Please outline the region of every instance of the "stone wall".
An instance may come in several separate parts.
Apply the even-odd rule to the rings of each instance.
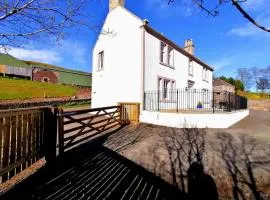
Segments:
[[[270,99],[265,99],[267,100],[248,100],[248,103],[249,109],[257,110],[261,110],[270,111]]]

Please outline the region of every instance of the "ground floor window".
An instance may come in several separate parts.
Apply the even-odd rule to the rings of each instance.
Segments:
[[[172,92],[176,87],[176,82],[173,80],[167,78],[163,78],[159,77],[158,80],[158,88],[161,95],[160,94],[160,99],[165,100],[170,100],[171,98],[170,92],[171,94]]]

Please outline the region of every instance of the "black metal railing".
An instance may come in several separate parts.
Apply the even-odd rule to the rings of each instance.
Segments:
[[[207,112],[230,112],[236,110],[247,109],[247,99],[230,92],[224,91],[211,91],[204,89],[173,89],[175,90],[159,91],[161,90],[155,91],[148,91],[144,93],[144,110],[154,111],[175,112],[195,111],[198,112],[202,111]]]

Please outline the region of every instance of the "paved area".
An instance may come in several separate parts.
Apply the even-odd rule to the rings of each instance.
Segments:
[[[54,163],[52,167],[47,166],[25,181],[4,195],[0,196],[1,199],[29,199],[33,200],[42,199],[59,199],[63,200],[80,199],[124,199],[161,200],[186,199],[185,195],[177,189],[143,168],[112,151],[95,143],[91,146],[86,144],[67,153],[65,157],[58,160]]]
[[[217,185],[220,196],[226,199],[230,198],[228,195],[232,194],[232,184],[228,171],[231,170],[224,162],[222,158],[222,145],[226,145],[226,141],[232,136],[232,145],[227,147],[228,153],[234,152],[236,157],[242,162],[239,164],[237,159],[233,164],[243,170],[242,175],[249,180],[245,168],[242,164],[244,156],[242,151],[243,143],[239,141],[240,136],[249,136],[252,140],[247,140],[247,146],[254,150],[248,155],[248,158],[257,159],[263,166],[262,170],[258,163],[254,169],[255,180],[259,180],[258,185],[260,190],[270,191],[270,164],[263,159],[270,157],[270,112],[258,111],[250,111],[250,115],[246,118],[231,127],[227,129],[190,130],[169,128],[147,124],[140,124],[130,125],[119,131],[103,138],[98,149],[94,150],[88,147],[67,156],[69,159],[63,161],[59,161],[59,166],[66,166],[61,169],[55,169],[53,173],[44,172],[47,176],[36,174],[36,178],[28,179],[28,183],[22,186],[17,192],[13,192],[18,199],[110,199],[179,199],[186,198],[174,188],[181,188],[181,191],[187,191],[187,172],[189,165],[189,159],[193,160],[200,155],[203,159],[205,171],[213,177]],[[245,187],[245,194],[252,196]],[[205,140],[201,137],[205,134]],[[188,149],[192,149],[190,155]],[[225,131],[229,136],[223,134]],[[256,142],[253,143],[253,138]]]

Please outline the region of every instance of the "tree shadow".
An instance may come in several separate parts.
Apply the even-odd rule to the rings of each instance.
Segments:
[[[168,128],[164,127],[159,135],[161,139],[158,144],[150,148],[150,152],[149,152],[152,156],[152,169],[157,175],[162,177],[168,181],[173,185],[178,188],[183,192],[188,193],[190,199],[218,199],[218,195],[215,183],[213,178],[209,175],[204,173],[203,166],[205,150],[205,141],[206,131],[205,129],[189,128],[180,129]],[[196,166],[201,166],[201,171],[197,170]]]
[[[218,145],[217,149],[220,154],[222,159],[225,163],[226,169],[231,179],[232,185],[232,195],[235,200],[239,200],[254,199],[259,200],[264,199],[263,191],[260,191],[258,187],[258,179],[256,179],[256,172],[261,171],[259,170],[270,172],[269,169],[270,160],[269,157],[269,147],[263,145],[257,140],[251,137],[246,135],[241,135],[239,138],[235,137],[229,133],[221,132],[222,133],[217,133]]]
[[[31,176],[4,194],[0,195],[0,199],[113,199],[169,199],[187,199],[185,194],[173,186],[169,184],[157,176],[135,163],[127,159],[113,150],[104,146],[109,140],[113,147],[127,148],[128,145],[132,145],[139,141],[140,136],[132,136],[117,132],[117,137],[110,140],[111,134],[103,135],[66,152],[61,156],[54,160],[54,163],[47,165]],[[121,140],[115,139],[122,136],[128,141],[121,145]]]

